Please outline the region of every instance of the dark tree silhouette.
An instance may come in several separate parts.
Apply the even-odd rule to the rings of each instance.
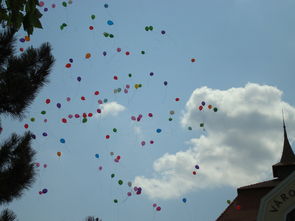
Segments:
[[[0,33],[0,114],[10,115],[15,118],[23,119],[25,109],[29,106],[36,96],[41,87],[45,84],[54,62],[54,58],[51,54],[51,46],[47,43],[42,44],[39,48],[35,49],[32,46],[19,56],[16,56],[14,50],[15,41],[14,36],[15,31],[11,30],[5,30]],[[22,195],[24,190],[30,188],[33,183],[35,175],[33,160],[35,153],[31,146],[32,133],[28,132],[21,136],[14,133],[0,145],[0,204],[8,203]],[[14,220],[15,218],[12,212],[8,210],[4,210],[0,216],[0,221],[5,220]]]
[[[2,211],[0,215],[0,221],[15,221],[16,217],[16,215],[11,211],[7,209],[6,209]]]

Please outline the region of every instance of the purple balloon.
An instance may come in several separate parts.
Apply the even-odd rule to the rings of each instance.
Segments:
[[[153,76],[155,74],[152,72],[150,72],[150,76]]]
[[[48,192],[48,190],[47,189],[43,189],[42,192],[43,194],[44,192],[44,194]]]
[[[70,63],[73,63],[73,59],[71,57],[69,60]]]
[[[81,77],[79,77],[81,76],[77,77],[77,79],[80,83],[81,80]]]
[[[44,11],[47,12],[48,10],[48,8],[44,8]]]
[[[23,42],[21,43],[25,42],[25,39],[24,38],[20,38],[20,42]]]
[[[61,108],[61,104],[59,103],[58,102],[56,106],[58,107],[56,108]]]
[[[163,34],[167,33],[163,30],[161,32],[161,34],[165,35]]]
[[[41,135],[45,136],[49,135],[45,132]]]

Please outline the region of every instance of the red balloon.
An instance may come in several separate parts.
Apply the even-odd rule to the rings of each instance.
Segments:
[[[67,123],[67,119],[66,118],[62,118],[62,122],[65,123]]]
[[[83,96],[82,95],[81,100],[85,100],[87,99]]]
[[[195,62],[196,60],[197,59],[193,58],[192,57],[191,62]]]
[[[109,139],[110,137],[110,135],[106,135],[106,139]]]
[[[125,54],[128,56],[129,54],[130,56],[130,52],[127,51]]]
[[[117,52],[121,52],[121,48],[117,48]]]
[[[118,77],[116,76],[112,77],[115,79],[113,80],[118,80]]]
[[[24,48],[22,48],[18,49],[22,52],[24,51]]]
[[[203,106],[199,106],[199,107],[200,112],[203,108]]]
[[[115,158],[119,160],[122,158],[119,156],[119,155]]]
[[[82,116],[84,117],[82,118],[84,118],[88,117],[87,116],[86,112],[85,114],[84,112]]]
[[[97,109],[97,113],[101,113],[101,109]]]
[[[70,62],[69,64],[68,62],[65,66],[66,68],[70,68],[71,66]]]
[[[95,91],[94,95],[95,93],[95,95],[99,95],[99,91]]]
[[[193,171],[193,175],[196,175],[197,174],[196,171]]]
[[[94,115],[92,113],[88,113],[88,117],[92,117]]]
[[[159,205],[156,209],[157,211],[161,211],[161,207]]]
[[[75,114],[75,118],[79,118],[81,116],[79,114]]]
[[[89,29],[92,30],[95,28],[93,26],[89,26]]]
[[[28,124],[25,124],[24,127],[25,128],[27,129],[29,127]]]
[[[45,103],[48,104],[50,103],[50,99],[46,99]]]
[[[179,98],[175,98],[175,101],[179,101],[181,99]]]

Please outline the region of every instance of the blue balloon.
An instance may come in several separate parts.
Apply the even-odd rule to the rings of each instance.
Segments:
[[[95,154],[95,157],[98,158],[99,158],[99,154]]]
[[[65,143],[65,139],[63,138],[61,138],[60,141],[60,143]]]
[[[186,200],[188,199],[184,198],[181,200],[185,203],[188,201]]]
[[[160,133],[162,130],[158,128],[156,131],[158,133]]]
[[[108,8],[108,4],[104,4],[104,7],[107,8]]]
[[[114,24],[113,21],[109,20],[107,22],[108,25],[113,25]]]
[[[196,167],[194,168],[199,169],[199,166],[197,165],[194,166]]]

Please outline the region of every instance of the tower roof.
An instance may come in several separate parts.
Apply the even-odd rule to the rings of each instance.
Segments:
[[[284,141],[283,150],[280,162],[282,164],[286,164],[295,163],[295,156],[288,139],[286,129],[285,123],[283,120],[284,136]]]

